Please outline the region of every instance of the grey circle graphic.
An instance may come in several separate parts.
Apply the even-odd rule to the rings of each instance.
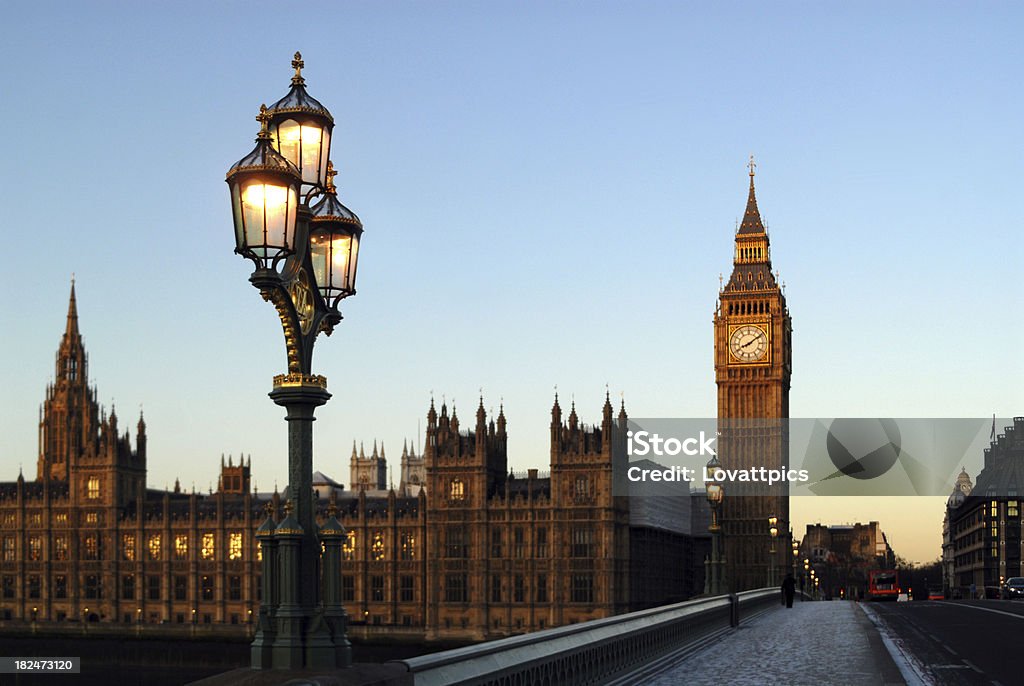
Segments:
[[[834,420],[829,428],[826,443],[829,456],[834,465],[845,475],[862,480],[877,478],[890,470],[896,462],[901,452],[901,434],[896,422],[891,419],[854,419],[844,418]]]

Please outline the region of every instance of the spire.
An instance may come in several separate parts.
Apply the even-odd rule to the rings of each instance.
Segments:
[[[747,203],[746,208],[742,222],[739,227],[738,234],[766,233],[757,205],[755,192],[754,180],[756,165],[752,154],[748,165],[749,169],[750,183]]]
[[[78,323],[77,305],[75,289],[75,279],[72,275],[69,303],[66,326],[65,336],[69,338],[75,338],[79,336]]]

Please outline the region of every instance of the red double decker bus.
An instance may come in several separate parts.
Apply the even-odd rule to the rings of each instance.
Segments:
[[[899,570],[891,569],[893,570],[873,570],[869,571],[868,587],[866,597],[869,600],[897,600],[900,593],[899,576]]]

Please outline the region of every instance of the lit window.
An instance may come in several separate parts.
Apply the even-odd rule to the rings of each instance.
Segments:
[[[64,535],[57,535],[54,539],[54,558],[58,561],[64,561],[69,559],[69,555],[68,536]]]
[[[69,520],[67,512],[62,512],[56,514],[55,520],[57,524],[67,525]]]
[[[241,560],[243,555],[242,550],[243,540],[241,532],[231,532],[229,535],[229,560]]]
[[[1012,500],[1007,502],[1007,517],[1019,517],[1019,508],[1018,501]]]
[[[176,535],[174,540],[175,550],[175,558],[181,560],[188,559],[188,552],[189,544],[187,535]]]
[[[100,496],[100,479],[94,476],[87,479],[87,499],[98,499]]]
[[[403,533],[401,539],[401,556],[402,560],[416,560],[416,542],[415,535],[411,533]]]
[[[450,499],[452,500],[461,501],[465,499],[465,488],[463,482],[459,479],[453,479],[450,485]]]
[[[161,557],[161,536],[158,534],[154,534],[149,537],[148,548],[149,558],[152,560],[159,560]]]
[[[383,560],[385,555],[385,549],[383,535],[379,532],[374,535],[372,546],[372,556],[373,560],[378,561]]]
[[[29,539],[29,560],[34,561],[38,561],[42,559],[42,540],[40,536],[31,536]]]
[[[15,561],[15,538],[12,536],[5,536],[3,539],[2,560],[7,561]]]
[[[201,557],[205,560],[213,560],[215,557],[215,540],[214,533],[202,533],[201,546]]]
[[[123,559],[129,561],[135,561],[135,534],[123,534],[122,539],[122,545]]]
[[[42,517],[40,512],[32,512],[29,516],[29,521],[30,525],[37,525],[35,526],[41,525],[42,521]]]
[[[84,541],[84,558],[87,560],[95,560],[99,559],[99,548],[98,537],[94,534],[85,536]]]
[[[5,527],[14,527],[16,524],[16,517],[15,513],[11,512],[6,512],[3,517],[3,523]]]
[[[343,559],[346,560],[355,560],[356,540],[356,534],[353,530],[347,533],[346,539],[342,545]]]

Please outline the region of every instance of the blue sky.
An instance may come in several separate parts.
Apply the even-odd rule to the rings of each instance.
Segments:
[[[7,294],[0,306],[3,379],[0,473],[35,475],[37,415],[63,328],[70,276],[76,274],[81,328],[90,354],[90,373],[104,404],[116,403],[123,426],[144,406],[150,435],[149,483],[215,484],[221,453],[250,454],[261,491],[286,482],[283,414],[265,396],[286,361],[277,315],[247,282],[249,264],[234,255],[225,170],[252,148],[258,107],[287,93],[292,52],[302,50],[308,87],[336,116],[333,156],[341,198],[366,224],[357,296],[344,302],[345,322],[317,346],[314,367],[327,376],[334,399],[318,412],[314,467],[346,481],[351,440],[383,440],[393,458],[423,423],[432,390],[471,417],[482,387],[488,409],[504,398],[513,467],[545,466],[553,386],[590,422],[597,420],[606,384],[634,416],[713,416],[712,322],[719,274],[731,268],[732,230],[745,205],[748,155],[758,160],[757,189],[795,324],[792,416],[1009,416],[1022,414],[1019,217],[1023,107],[1019,88],[1021,7],[1011,3],[500,3],[339,2],[293,17],[270,3],[67,3],[12,6],[0,31],[0,101],[7,153],[0,160]],[[882,521],[899,553],[924,560],[936,556],[941,503],[933,516]],[[878,519],[873,508],[831,510],[820,504],[793,511],[802,520]]]

